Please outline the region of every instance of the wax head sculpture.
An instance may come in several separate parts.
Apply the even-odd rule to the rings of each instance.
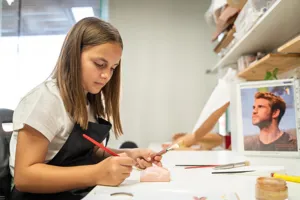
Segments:
[[[171,178],[170,179],[170,174],[169,170],[163,167],[156,166],[152,166],[152,167],[147,168],[141,172],[140,179],[141,182],[170,182]]]

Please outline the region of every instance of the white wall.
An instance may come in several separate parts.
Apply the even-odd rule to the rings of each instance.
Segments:
[[[210,68],[217,62],[217,58],[213,51],[213,46],[210,41],[212,30],[205,22],[204,15],[210,4],[211,0],[109,0],[109,20],[120,32],[124,41],[123,65],[121,115],[125,134],[118,142],[111,140],[111,144],[116,145],[125,140],[131,140],[137,142],[139,146],[147,147],[150,142],[160,142],[169,141],[173,133],[180,132],[191,132],[205,103],[216,83],[216,75],[206,75],[205,71]]]
[[[2,26],[2,0],[0,0],[0,37],[2,34],[1,30]]]

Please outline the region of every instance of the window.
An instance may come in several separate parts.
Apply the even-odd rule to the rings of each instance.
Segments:
[[[57,1],[41,0],[5,0],[0,0],[0,28],[1,32],[0,43],[0,107],[4,108],[15,109],[21,97],[25,95],[30,90],[48,78],[54,68],[61,47],[66,34],[75,22],[84,17],[91,16],[96,16],[107,20],[108,15],[107,8],[107,1],[91,0],[87,1],[75,0],[61,0]]]

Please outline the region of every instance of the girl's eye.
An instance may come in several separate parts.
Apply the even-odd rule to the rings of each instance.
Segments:
[[[101,68],[105,67],[105,64],[99,64],[95,62],[95,64],[96,66]]]
[[[115,70],[115,68],[111,68],[111,71],[114,72]]]

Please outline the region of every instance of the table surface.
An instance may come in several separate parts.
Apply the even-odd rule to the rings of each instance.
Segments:
[[[213,200],[232,200],[237,198],[230,197],[230,195],[236,193],[240,200],[255,200],[255,185],[257,177],[262,176],[270,176],[271,172],[277,171],[294,175],[300,175],[300,159],[292,158],[251,157],[241,155],[235,152],[227,151],[172,151],[164,155],[162,161],[165,167],[169,169],[171,174],[171,182],[165,183],[139,183],[139,171],[133,170],[132,175],[118,187],[114,187],[96,186],[84,199],[88,200],[97,199],[153,199],[157,198],[162,199],[182,200],[187,199],[193,199],[193,196],[213,196]],[[174,166],[179,164],[183,165],[188,164],[194,165],[199,164],[225,164],[235,162],[245,161],[246,160],[250,162],[250,166],[245,168],[255,169],[255,172],[236,174],[212,174],[213,168],[204,168],[186,169],[183,167]],[[289,196],[288,200],[300,200],[300,183],[287,182]],[[132,196],[111,196],[111,194],[118,192],[126,192],[134,195]],[[161,150],[161,144],[152,144],[148,147],[156,151]],[[226,199],[223,195],[228,195]]]

